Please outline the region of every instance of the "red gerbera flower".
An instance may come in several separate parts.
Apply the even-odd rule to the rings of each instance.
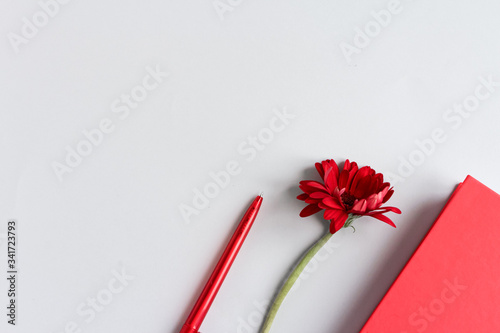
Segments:
[[[369,166],[358,168],[357,163],[346,160],[341,172],[334,160],[327,160],[315,164],[317,170],[324,182],[306,180],[300,182],[300,188],[304,193],[296,197],[308,204],[300,213],[300,217],[306,217],[324,210],[323,216],[326,220],[330,220],[330,232],[333,234],[342,228],[350,226],[354,219],[361,216],[370,216],[380,220],[396,228],[394,223],[384,214],[388,212],[401,213],[397,207],[381,206],[389,200],[394,191],[389,182],[384,182],[382,174],[376,172]]]

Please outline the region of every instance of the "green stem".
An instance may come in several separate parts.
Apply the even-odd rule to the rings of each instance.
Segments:
[[[315,255],[324,245],[330,239],[333,234],[329,232],[320,239],[320,240],[315,243],[300,261],[289,276],[282,286],[273,303],[267,314],[265,321],[261,329],[260,333],[269,333],[270,330],[276,315],[283,301],[294,284],[304,269],[310,261]]]

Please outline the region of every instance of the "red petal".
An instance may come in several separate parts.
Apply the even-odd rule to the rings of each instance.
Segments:
[[[309,194],[315,192],[319,191],[328,192],[324,185],[318,182],[314,181],[301,181],[299,186],[304,192]]]
[[[315,192],[310,194],[310,197],[314,199],[318,199],[320,200],[326,197],[327,197],[331,196],[327,193],[323,192]]]
[[[317,162],[318,163],[315,163],[316,170],[317,170],[319,174],[322,179],[324,178],[324,170],[321,163]]]
[[[341,229],[344,225],[348,217],[348,214],[342,211],[340,211],[342,214],[332,220],[330,224],[330,233],[334,234],[336,232]]]
[[[390,199],[394,192],[395,191],[391,188],[384,197],[382,202],[384,203],[388,201]]]
[[[325,181],[325,186],[329,189],[329,193],[333,193],[333,191],[337,186],[337,176],[335,175],[335,171],[331,168],[330,168],[326,170],[325,174],[324,183]]]
[[[322,210],[315,204],[311,204],[307,206],[298,214],[302,217],[306,217],[314,214]]]
[[[335,178],[338,178],[339,174],[339,171],[337,163],[332,159],[333,160],[329,160],[323,161],[323,167],[326,171],[327,168],[331,169]]]
[[[325,205],[320,201],[317,203],[318,207],[320,207],[322,209],[329,209],[331,208]]]
[[[381,200],[379,203],[378,195],[376,194],[371,194],[367,199],[367,211],[371,211],[376,209],[379,204],[381,204]]]
[[[323,204],[329,207],[334,209],[338,209],[342,210],[343,208],[341,204],[338,201],[331,197],[327,197],[322,200],[322,202]]]
[[[298,194],[297,199],[304,201],[309,198],[309,195],[305,193],[299,195]]]
[[[380,213],[378,214],[369,215],[384,222],[388,224],[393,227],[396,227],[396,225],[386,216]]]
[[[382,210],[380,211],[376,210],[378,211],[372,212],[375,214],[380,213],[393,212],[397,214],[401,214],[401,210],[395,207],[391,207],[387,206],[388,207],[379,207],[378,209]],[[372,214],[367,214],[370,215]]]
[[[351,162],[347,159],[344,163],[344,167],[343,168],[341,173],[340,171],[339,182],[339,186],[341,189],[344,188],[348,190],[350,188],[352,180],[354,176],[358,170],[358,164],[355,162]]]
[[[350,163],[349,159],[345,159],[347,160],[344,162],[343,170],[349,170],[351,166],[351,161]]]
[[[328,220],[334,220],[338,219],[346,213],[344,210],[333,209],[327,208],[325,211],[324,218]]]
[[[346,188],[347,186],[348,181],[349,177],[349,171],[345,170],[342,170],[339,177],[338,186],[341,189]]]
[[[358,170],[354,176],[354,177],[350,186],[350,189],[356,189],[358,186],[358,184],[361,180],[362,179],[368,175],[371,169],[370,167],[366,166],[364,166]],[[352,193],[352,190],[349,192]]]
[[[350,168],[347,182],[345,188],[349,191],[350,187],[351,189],[352,182],[354,178],[358,171],[358,167],[356,163],[354,162],[352,162],[350,166]]]
[[[362,199],[355,203],[351,210],[351,212],[355,213],[359,215],[366,213],[367,203],[366,199]]]
[[[371,176],[364,176],[356,185],[356,187],[352,186],[351,187],[351,193],[357,198],[364,198],[370,194],[372,193],[368,193],[371,186],[372,179]],[[354,181],[353,184],[354,186]]]
[[[324,213],[323,215],[324,219],[329,220],[330,220],[337,216],[338,214],[338,210],[326,208]]]
[[[365,192],[364,197],[367,197],[373,194],[375,194],[379,192],[380,190],[380,185],[382,184],[383,180],[383,175],[379,173],[372,176],[370,176],[370,184],[367,188]]]
[[[305,203],[310,204],[317,204],[321,202],[317,199],[314,199],[310,197],[308,198],[305,200],[304,199]]]

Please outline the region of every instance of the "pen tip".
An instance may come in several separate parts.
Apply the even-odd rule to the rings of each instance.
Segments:
[[[263,192],[262,190],[259,194],[260,197],[263,197]]]

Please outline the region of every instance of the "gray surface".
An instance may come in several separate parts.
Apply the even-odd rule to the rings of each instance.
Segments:
[[[353,44],[357,28],[376,27],[372,12],[388,8],[389,1],[322,1],[314,4],[302,1],[231,1],[233,10],[222,13],[222,21],[211,1],[180,2],[162,1],[74,1],[60,6],[59,11],[15,52],[7,34],[21,34],[24,16],[29,19],[41,9],[36,1],[2,1],[0,8],[0,68],[1,106],[0,233],[5,233],[7,219],[16,218],[19,224],[19,325],[12,329],[2,318],[1,332],[61,332],[74,321],[83,332],[120,332],[177,333],[244,209],[260,190],[266,193],[261,212],[202,328],[202,332],[255,332],[260,316],[258,303],[269,299],[299,255],[324,233],[325,225],[318,216],[302,219],[297,215],[304,204],[295,199],[300,179],[316,179],[312,163],[326,158],[351,159],[385,173],[398,174],[402,158],[422,162],[398,181],[391,204],[401,208],[404,215],[390,215],[398,226],[397,230],[369,217],[355,221],[356,234],[346,229],[332,238],[330,248],[286,300],[276,320],[273,332],[357,333],[437,215],[455,186],[469,173],[498,192],[500,85],[487,96],[479,77],[500,81],[499,3],[494,1],[402,1],[389,23],[348,61],[341,48]],[[240,172],[187,223],[178,210],[182,204],[192,205],[195,190],[211,182],[210,172],[221,172],[232,159],[238,162]],[[105,118],[113,122],[113,130],[59,182],[52,163],[65,163],[66,145],[74,149],[85,137],[82,131],[97,128]],[[94,318],[86,303],[88,297],[106,297],[115,272],[123,270],[133,277]],[[133,90],[140,95],[143,78],[156,67],[170,76],[147,82],[152,90],[128,115],[120,98]],[[445,137],[425,156],[414,141],[428,140],[440,128]],[[275,125],[272,140],[252,154],[248,137],[268,135],[271,122]],[[475,110],[462,116],[452,110],[455,103],[473,102],[475,92],[483,99]],[[284,126],[272,120],[277,109],[297,116]],[[6,279],[0,279],[0,303],[5,304]],[[5,239],[0,239],[1,257],[5,259]]]

